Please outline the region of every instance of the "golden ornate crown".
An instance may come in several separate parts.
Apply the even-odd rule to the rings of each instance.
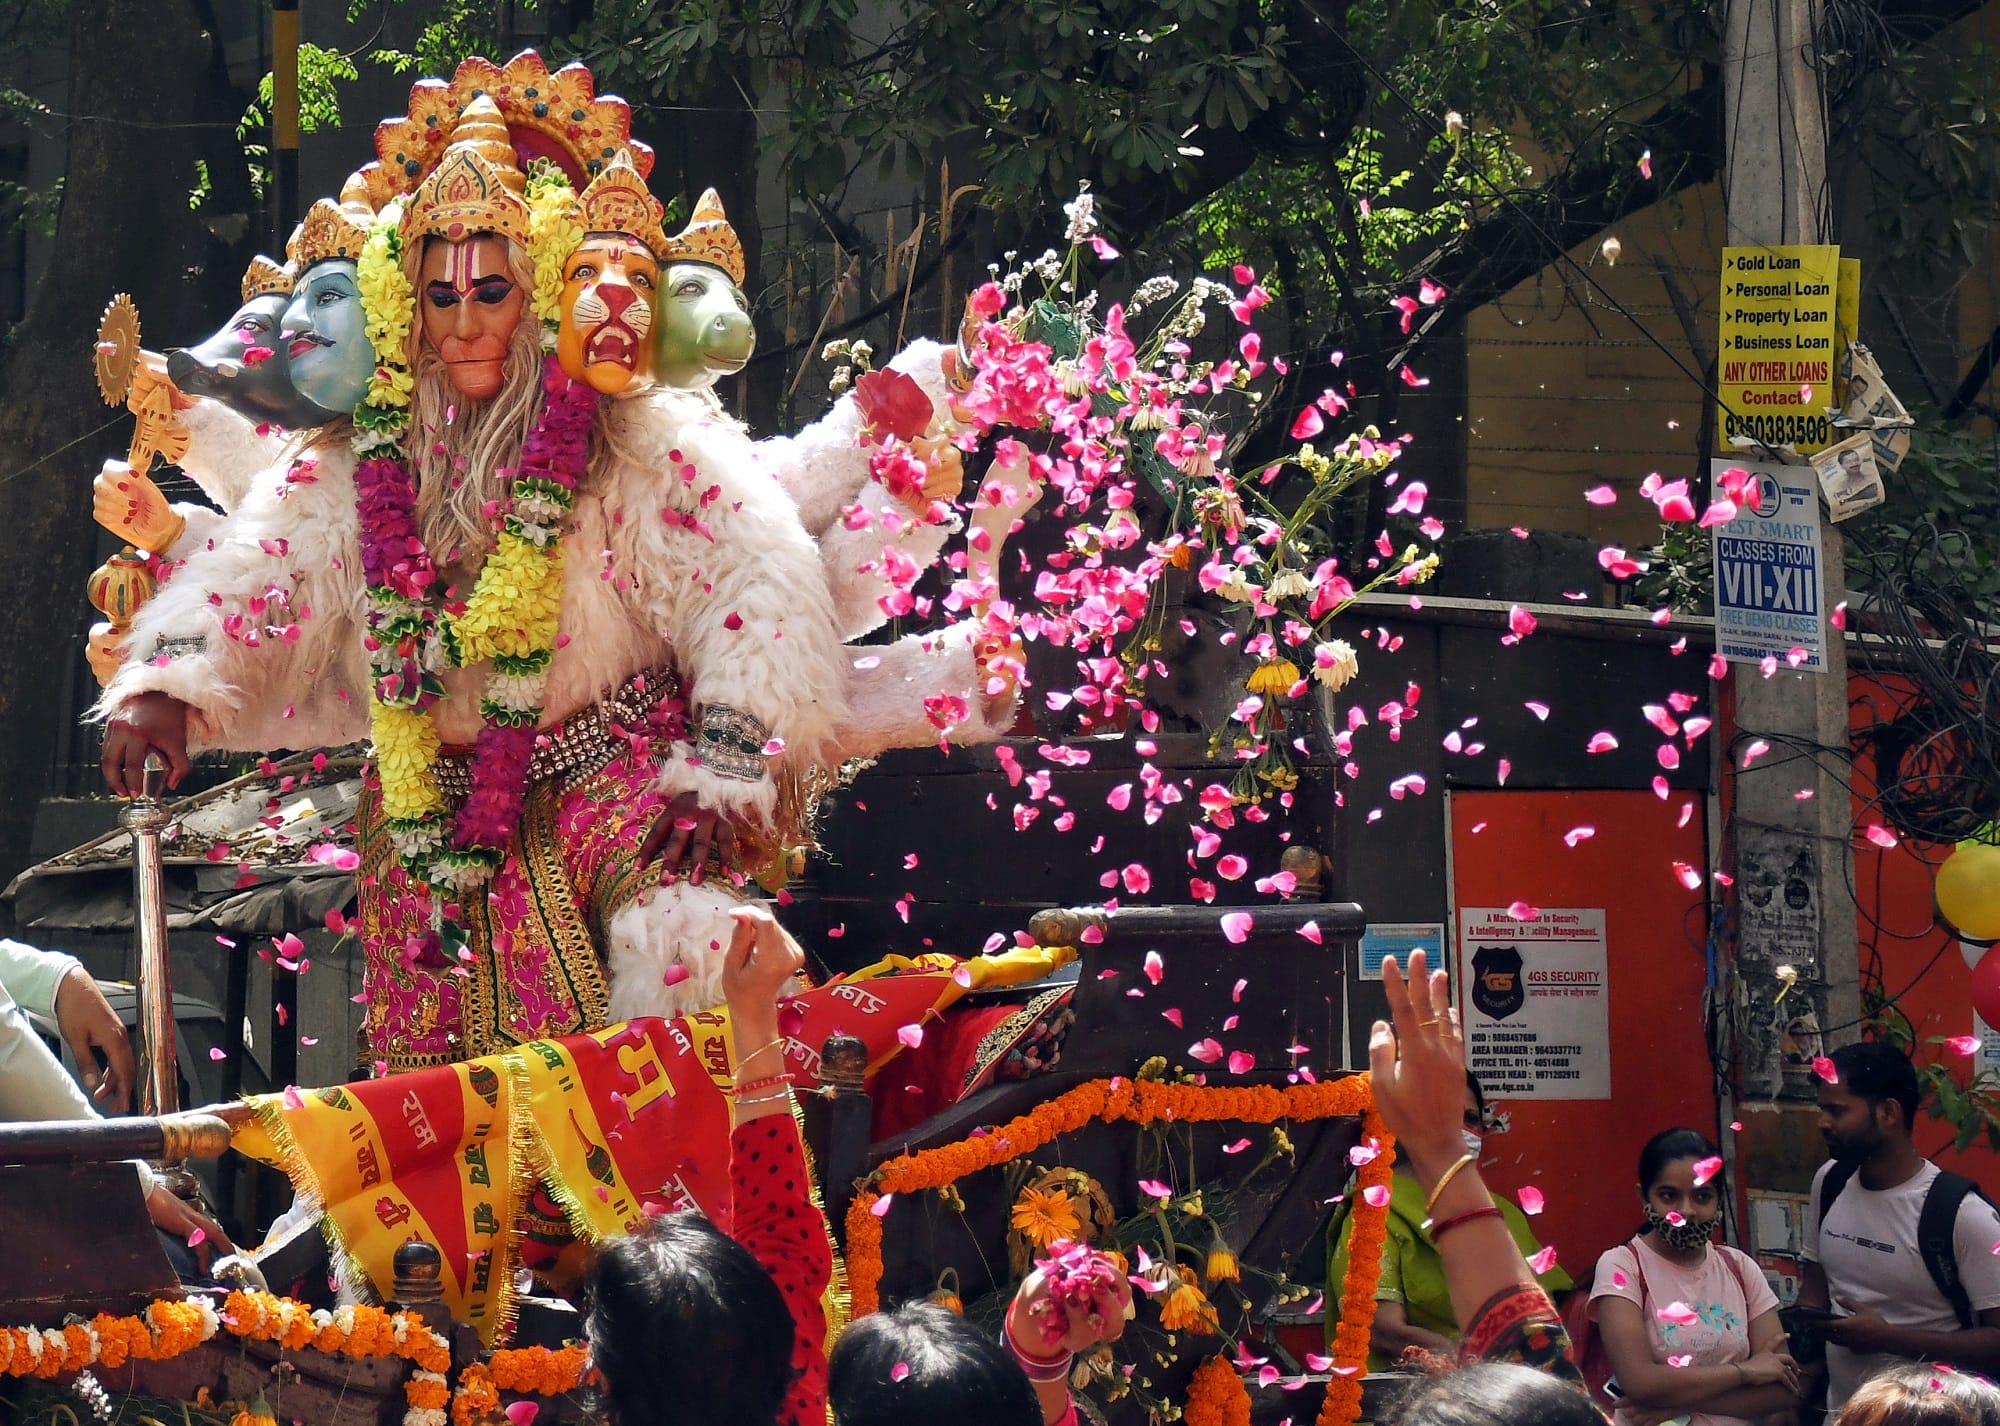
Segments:
[[[296,278],[317,262],[333,259],[357,260],[374,221],[374,210],[367,200],[365,185],[359,173],[348,177],[338,201],[322,198],[315,201],[287,244],[288,263]]]
[[[296,275],[288,266],[279,264],[269,257],[261,254],[253,257],[242,279],[242,302],[247,303],[261,296],[276,294],[289,295],[294,288]]]
[[[661,258],[663,262],[697,262],[720,268],[740,287],[748,274],[742,244],[726,217],[717,191],[711,187],[703,193],[687,226],[678,234],[667,240]]]
[[[437,166],[420,185],[410,203],[403,230],[407,238],[436,235],[454,240],[482,233],[497,233],[525,247],[529,240],[530,209],[521,195],[526,183],[507,136],[507,128],[494,101],[483,96],[468,104],[453,128],[451,140]]]
[[[580,195],[581,223],[587,234],[607,233],[630,237],[644,244],[657,258],[669,245],[662,226],[663,205],[651,194],[626,151],[620,151]]]
[[[425,79],[413,86],[406,115],[384,120],[374,132],[378,160],[363,170],[373,205],[377,210],[393,198],[414,191],[439,164],[461,113],[478,98],[490,99],[506,125],[517,163],[524,168],[535,158],[551,158],[579,190],[625,149],[642,179],[653,170],[653,150],[630,137],[631,109],[620,97],[596,95],[594,78],[582,63],[572,63],[551,74],[540,54],[526,49],[502,66],[478,56],[460,63],[451,80]]]

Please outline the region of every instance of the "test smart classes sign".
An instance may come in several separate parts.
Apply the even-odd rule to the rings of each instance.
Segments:
[[[1711,476],[1719,495],[1722,471],[1741,467],[1751,476],[1734,518],[1714,530],[1715,632],[1716,650],[1733,663],[1761,664],[1767,657],[1803,671],[1824,668],[1826,645],[1819,490],[1811,466],[1754,465],[1720,458],[1711,461]]]
[[[1789,445],[1808,455],[1834,442],[1830,422],[1836,355],[1836,313],[1841,263],[1837,245],[1794,245],[1771,247],[1728,247],[1723,250],[1718,351],[1718,444],[1729,451],[1733,437],[1747,437],[1772,448]]]

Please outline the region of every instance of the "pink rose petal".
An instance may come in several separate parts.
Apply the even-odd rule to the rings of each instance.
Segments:
[[[1219,1043],[1212,1038],[1204,1038],[1190,1046],[1188,1052],[1190,1056],[1205,1064],[1213,1064],[1222,1060],[1224,1052]]]
[[[1230,1074],[1243,1075],[1255,1068],[1255,1056],[1249,1052],[1241,1050],[1230,1051],[1227,1066]]]
[[[1530,1216],[1538,1215],[1545,1209],[1545,1197],[1539,1189],[1532,1186],[1524,1186],[1518,1192],[1516,1196],[1523,1212]]]
[[[1173,1190],[1165,1184],[1157,1180],[1151,1179],[1142,1179],[1137,1182],[1140,1191],[1150,1197],[1164,1200],[1173,1197]]]
[[[1834,1063],[1829,1057],[1819,1056],[1812,1061],[1812,1069],[1814,1074],[1823,1081],[1830,1084],[1835,1084],[1839,1083],[1837,1069]]]
[[[1545,1247],[1527,1259],[1528,1264],[1537,1275],[1546,1274],[1555,1263],[1557,1255],[1556,1248],[1552,1245]]]
[[[1704,1157],[1696,1162],[1693,1169],[1693,1183],[1698,1187],[1705,1185],[1721,1173],[1724,1165],[1720,1155]]]
[[[1224,913],[1220,922],[1222,931],[1227,941],[1233,944],[1242,944],[1247,940],[1253,925],[1253,918],[1250,913],[1239,911]]]
[[[902,1025],[896,1032],[898,1040],[907,1047],[913,1049],[919,1048],[923,1042],[924,1032],[922,1026],[916,1023]]]
[[[1376,1184],[1363,1189],[1362,1198],[1368,1206],[1378,1209],[1387,1207],[1391,1198],[1391,1191],[1387,1186]]]

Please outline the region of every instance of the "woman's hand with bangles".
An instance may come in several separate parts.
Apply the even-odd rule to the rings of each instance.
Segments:
[[[1424,950],[1412,952],[1407,978],[1394,957],[1386,958],[1382,978],[1394,1025],[1378,1021],[1372,1028],[1369,1047],[1374,1099],[1387,1127],[1408,1154],[1420,1181],[1428,1187],[1464,1154],[1462,1131],[1466,1089],[1464,1048],[1457,1010],[1451,1006],[1447,973],[1429,970]]]

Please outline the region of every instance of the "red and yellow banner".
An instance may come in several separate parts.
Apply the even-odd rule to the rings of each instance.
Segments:
[[[509,1322],[522,1197],[539,1176],[585,1240],[632,1230],[653,1209],[697,1206],[724,1228],[730,1219],[728,1087],[737,1053],[726,1012],[711,1011],[670,1020],[640,1019],[590,1034],[532,1043],[500,1056],[321,1090],[258,1097],[256,1124],[236,1132],[236,1149],[287,1171],[297,1189],[317,1196],[354,1271],[386,1298],[392,1291],[395,1248],[416,1236],[439,1247],[445,1259],[444,1301],[490,1343]],[[787,1068],[801,1087],[816,1082],[820,1047],[834,1032],[853,1034],[867,1045],[871,1072],[899,1052],[907,1026],[923,1026],[972,989],[1021,983],[1047,975],[1074,955],[1068,948],[1032,948],[961,962],[945,956],[895,957],[805,993],[788,1007],[783,1020]]]

